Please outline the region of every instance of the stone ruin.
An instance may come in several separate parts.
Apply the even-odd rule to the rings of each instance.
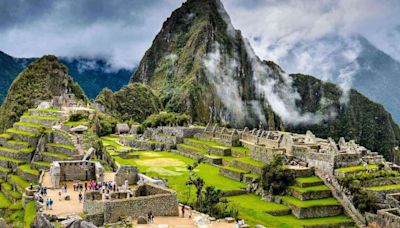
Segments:
[[[120,166],[117,170],[116,174],[115,175],[115,181],[118,186],[121,186],[125,184],[125,181],[128,181],[128,185],[132,185],[137,184],[138,180],[139,180],[138,171],[137,167],[131,166]]]
[[[136,219],[142,216],[145,216],[147,212],[152,211],[155,216],[178,216],[179,214],[177,193],[175,191],[151,184],[144,184],[136,186],[131,192],[130,190],[111,193],[109,200],[103,200],[100,192],[93,191],[91,192],[85,192],[83,207],[86,214],[86,220],[98,226],[102,226],[104,224],[117,222],[124,218],[129,217]]]
[[[88,161],[84,161],[81,160],[77,161],[56,161],[52,162],[50,169],[50,174],[52,186],[54,188],[60,188],[60,182],[69,181],[79,180],[84,181],[95,180],[99,182],[104,182],[104,169],[102,165],[98,162]]]

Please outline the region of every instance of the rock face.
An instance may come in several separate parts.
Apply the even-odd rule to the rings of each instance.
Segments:
[[[75,83],[69,75],[65,66],[59,63],[57,57],[48,55],[41,58],[32,63],[23,71],[19,75],[13,82],[5,99],[0,109],[0,130],[4,130],[12,126],[13,123],[17,121],[22,114],[30,108],[38,107],[39,101],[48,100],[56,96],[60,96],[66,93],[74,94],[77,99],[83,100],[87,99],[79,85]]]
[[[144,56],[130,82],[141,82],[149,85],[160,99],[162,106],[168,111],[190,114],[195,122],[218,122],[237,127],[260,127],[284,130],[286,127],[293,131],[304,133],[310,127],[318,137],[333,136],[337,141],[340,134],[348,139],[356,138],[358,142],[382,153],[392,161],[392,149],[397,145],[400,137],[399,128],[382,106],[374,103],[355,91],[345,94],[334,84],[324,83],[312,77],[299,75],[288,75],[277,65],[272,62],[260,60],[254,53],[248,42],[242,37],[241,32],[233,28],[220,0],[188,0],[165,21],[161,30]]]

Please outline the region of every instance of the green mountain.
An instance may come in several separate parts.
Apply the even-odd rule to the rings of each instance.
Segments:
[[[89,98],[94,99],[100,92],[104,88],[108,88],[114,91],[118,90],[128,83],[132,71],[124,69],[113,69],[107,61],[100,59],[76,58],[60,58],[59,60],[62,64],[66,65],[69,70],[69,74],[73,77],[74,80],[80,84],[85,93]],[[25,67],[37,59],[38,58],[16,58],[6,54],[6,53],[0,51],[0,104],[2,103],[12,82]]]
[[[73,81],[72,77],[68,75],[68,71],[65,65],[61,64],[55,56],[47,55],[37,60],[32,63],[18,75],[11,85],[7,95],[0,109],[0,128],[2,131],[12,126],[13,123],[17,121],[22,114],[30,108],[36,107],[41,100],[48,100],[56,96],[60,96],[68,91],[73,94],[75,94],[76,99],[87,100],[87,99],[83,91],[77,83]]]
[[[164,110],[190,114],[195,122],[218,122],[237,127],[263,127],[271,129],[286,129],[303,133],[309,128],[322,137],[331,136],[337,140],[341,135],[349,139],[354,139],[373,150],[377,150],[390,159],[393,155],[393,148],[397,146],[400,136],[399,129],[388,112],[381,106],[371,101],[356,91],[345,94],[334,84],[322,82],[310,76],[296,75],[289,76],[277,65],[271,62],[261,61],[254,53],[248,42],[243,38],[240,31],[234,29],[227,14],[219,0],[188,0],[165,21],[161,30],[154,40],[150,49],[146,52],[137,69],[131,78],[131,82],[141,82],[150,86],[159,97]]]

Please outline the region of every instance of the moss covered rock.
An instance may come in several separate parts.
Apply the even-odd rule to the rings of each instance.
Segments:
[[[68,75],[68,70],[64,65],[59,63],[57,58],[51,55],[47,55],[35,61],[19,74],[12,84],[4,101],[0,109],[0,130],[4,130],[12,126],[13,123],[17,121],[22,114],[29,109],[37,106],[40,101],[52,99],[55,96],[59,96],[67,92],[73,93],[77,99],[85,100],[87,99],[79,85]]]

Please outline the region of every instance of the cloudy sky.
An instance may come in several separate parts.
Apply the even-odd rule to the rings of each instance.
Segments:
[[[132,68],[140,59],[161,27],[164,20],[170,15],[171,11],[180,6],[183,0],[82,0],[78,1],[66,0],[1,0],[0,5],[0,50],[17,57],[35,57],[50,53],[60,56],[67,56],[102,57],[107,59],[116,67]],[[260,57],[277,61],[298,43],[315,41],[328,35],[337,35],[345,37],[355,34],[361,34],[369,40],[376,46],[400,61],[400,5],[400,1],[392,0],[377,1],[373,0],[322,0],[318,1],[302,0],[222,0],[236,28],[240,29],[249,40]]]

